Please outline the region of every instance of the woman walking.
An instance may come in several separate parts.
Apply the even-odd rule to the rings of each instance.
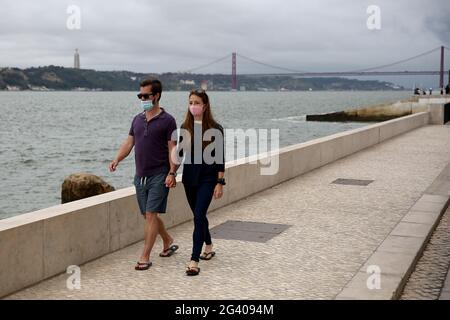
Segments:
[[[183,167],[182,181],[188,202],[194,216],[193,246],[191,260],[186,270],[186,274],[190,276],[198,275],[200,271],[199,260],[209,260],[215,256],[212,243],[207,216],[208,208],[213,198],[218,199],[222,196],[225,183],[224,174],[225,170],[224,151],[224,142],[223,127],[214,120],[211,110],[209,98],[204,90],[193,90],[189,96],[189,107],[184,122],[181,127],[185,131],[188,138],[184,143],[186,147],[186,158]],[[213,134],[213,138],[207,138],[208,132]],[[205,242],[205,248],[202,254],[202,247]],[[181,139],[186,138],[182,135]]]

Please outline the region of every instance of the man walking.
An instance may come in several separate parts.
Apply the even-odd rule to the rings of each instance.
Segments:
[[[136,270],[146,270],[151,266],[150,255],[158,234],[162,237],[164,249],[160,254],[161,257],[169,257],[178,249],[178,245],[173,245],[173,239],[166,230],[163,222],[159,215],[166,212],[167,201],[169,189],[176,186],[176,167],[169,155],[176,146],[176,141],[171,140],[172,132],[177,129],[175,119],[158,104],[162,93],[162,83],[158,80],[148,79],[141,82],[139,97],[143,111],[134,117],[128,136],[120,148],[115,159],[110,163],[109,168],[111,172],[115,171],[119,163],[128,156],[131,151],[135,146],[135,154],[136,174],[134,178],[137,199],[140,210],[146,221],[145,228],[145,242],[143,251],[135,267]]]

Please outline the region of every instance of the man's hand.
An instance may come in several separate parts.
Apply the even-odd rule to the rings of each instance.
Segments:
[[[125,141],[124,141],[119,150],[114,160],[110,162],[109,168],[110,172],[111,172],[115,171],[120,162],[126,158],[134,147],[134,137],[130,135],[129,135]]]
[[[115,159],[110,163],[109,168],[110,172],[114,172],[116,169],[119,163],[120,162]]]
[[[171,188],[176,187],[176,180],[175,176],[171,175],[168,175],[166,178],[165,183],[166,187]]]
[[[223,185],[221,184],[217,184],[214,190],[214,198],[217,199],[221,198],[223,194]]]

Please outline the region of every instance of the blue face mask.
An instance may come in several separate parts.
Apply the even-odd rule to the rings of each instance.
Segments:
[[[145,100],[147,101],[141,101],[141,107],[142,107],[144,111],[148,111],[152,109],[154,106],[154,105],[153,101],[149,100]]]

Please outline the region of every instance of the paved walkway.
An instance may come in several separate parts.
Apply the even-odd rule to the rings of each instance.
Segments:
[[[196,277],[187,277],[183,271],[190,256],[192,232],[192,221],[170,229],[180,247],[177,254],[170,258],[156,257],[162,246],[160,240],[152,257],[153,265],[147,272],[136,272],[133,268],[143,244],[138,243],[87,264],[81,267],[81,290],[70,291],[66,287],[67,274],[60,275],[8,297],[16,299],[200,299],[333,299],[353,276],[392,229],[447,164],[450,160],[450,126],[425,126],[352,155],[218,210],[210,214],[210,227],[215,226],[228,220],[240,220],[260,222],[289,224],[293,226],[266,243],[213,239],[217,255],[212,260],[200,263],[201,273]],[[367,186],[356,186],[331,184],[336,178],[370,179],[375,181]]]

